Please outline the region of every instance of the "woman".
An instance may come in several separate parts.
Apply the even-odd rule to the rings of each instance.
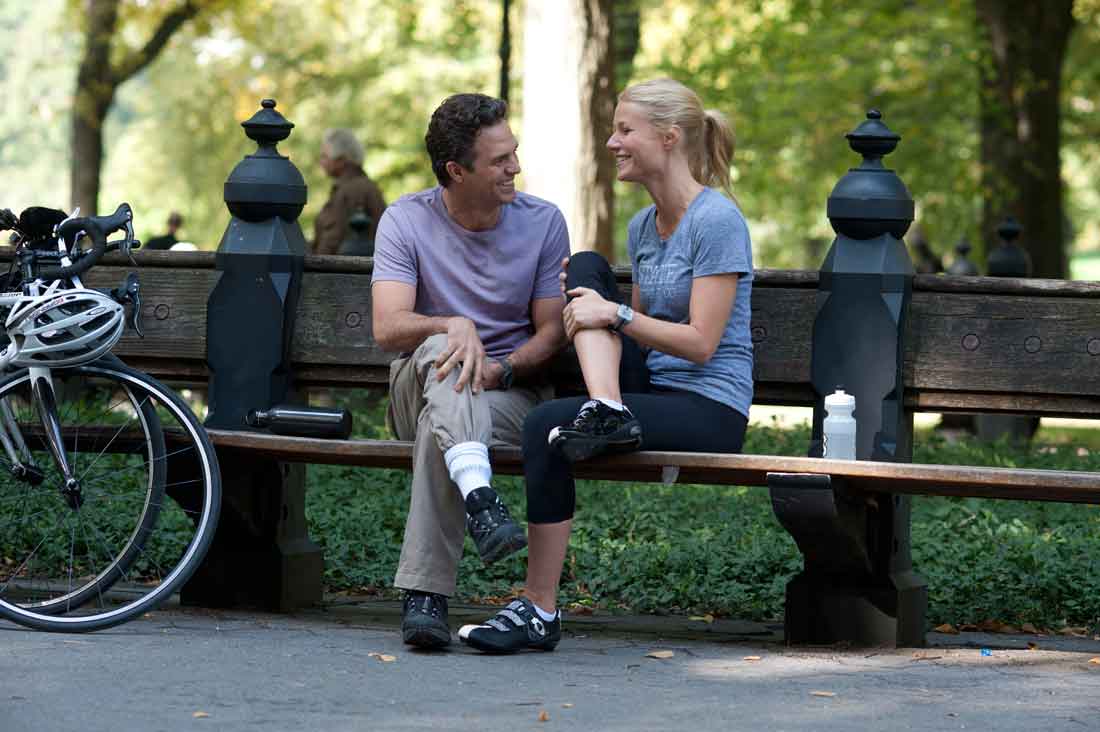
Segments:
[[[663,78],[629,87],[619,98],[608,148],[615,155],[618,179],[644,185],[654,203],[633,216],[627,233],[633,283],[631,305],[621,303],[611,268],[599,255],[584,251],[563,262],[566,294],[565,326],[577,352],[589,397],[554,400],[540,405],[527,417],[523,444],[527,485],[529,556],[525,594],[484,624],[460,628],[459,637],[474,648],[492,652],[512,652],[527,648],[552,650],[560,640],[561,622],[555,601],[576,501],[570,463],[602,453],[636,449],[735,452],[741,449],[752,393],[752,347],[749,329],[752,259],[748,228],[730,190],[729,166],[733,148],[732,132],[721,114],[704,110],[697,95],[679,82]],[[714,186],[731,194],[727,199]]]

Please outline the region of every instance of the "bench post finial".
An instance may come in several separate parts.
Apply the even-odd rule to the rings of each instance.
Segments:
[[[871,110],[864,121],[847,136],[852,149],[864,157],[862,163],[841,178],[827,201],[828,218],[837,235],[821,267],[812,342],[811,377],[816,399],[810,456],[821,457],[824,397],[840,387],[856,397],[857,459],[909,462],[912,454],[912,414],[905,410],[903,399],[904,339],[914,272],[903,238],[914,218],[914,203],[901,178],[883,165],[882,158],[894,150],[901,138],[886,126],[879,111]],[[912,573],[909,546],[909,498],[889,496],[849,497],[841,480],[821,482],[779,479],[769,482],[775,514],[794,537],[805,557],[805,569],[787,585],[786,638],[791,643],[829,643],[844,641],[874,645],[923,645],[926,592],[924,582]],[[879,617],[880,621],[852,626],[851,618]]]
[[[248,412],[286,402],[292,388],[291,341],[302,281],[305,240],[297,219],[308,198],[303,176],[289,159],[278,153],[275,145],[289,135],[293,126],[276,109],[275,100],[264,99],[258,112],[242,124],[248,137],[257,143],[257,150],[240,161],[224,184],[224,199],[232,216],[215,257],[219,279],[208,297],[206,323],[207,363],[210,371],[208,428],[245,430]],[[219,528],[207,558],[181,595],[185,603],[220,606],[244,604],[284,610],[321,601],[322,550],[310,540],[306,529],[304,467],[230,449],[218,449],[223,488],[223,503]]]

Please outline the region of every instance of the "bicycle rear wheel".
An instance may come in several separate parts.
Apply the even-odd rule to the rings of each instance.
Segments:
[[[0,403],[6,404],[39,474],[29,479],[12,474],[6,456],[0,462],[0,517],[0,616],[34,628],[52,631],[87,631],[107,628],[153,609],[177,591],[197,567],[212,540],[220,506],[220,480],[214,451],[200,423],[179,396],[156,380],[122,365],[102,362],[52,373],[63,444],[79,488],[75,496],[51,455],[26,370],[0,382]]]

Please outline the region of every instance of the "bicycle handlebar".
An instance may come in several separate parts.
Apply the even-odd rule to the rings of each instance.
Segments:
[[[40,278],[46,280],[68,278],[82,274],[96,264],[107,250],[107,236],[125,228],[127,236],[124,246],[128,247],[133,240],[132,211],[128,203],[122,203],[112,215],[97,217],[84,217],[63,221],[57,228],[57,235],[67,241],[74,240],[82,233],[91,238],[94,247],[70,265],[53,268],[44,268],[39,274]]]

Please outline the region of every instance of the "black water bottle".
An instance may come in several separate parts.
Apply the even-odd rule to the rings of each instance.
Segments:
[[[352,427],[352,416],[346,409],[322,408],[304,406],[278,405],[266,410],[251,410],[246,417],[246,423],[252,427],[265,428],[275,434],[303,437],[341,439],[345,439],[350,435]]]

